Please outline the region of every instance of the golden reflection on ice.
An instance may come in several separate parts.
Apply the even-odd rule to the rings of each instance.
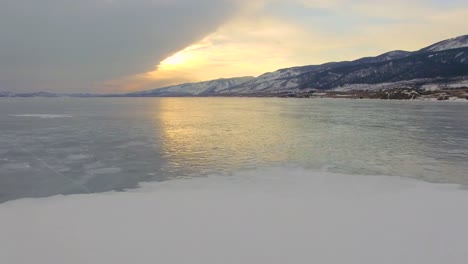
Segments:
[[[239,167],[246,164],[253,166],[258,162],[267,162],[276,163],[288,160],[288,148],[281,144],[286,142],[288,124],[284,122],[285,118],[279,118],[281,108],[280,104],[276,105],[274,100],[268,101],[245,99],[217,98],[214,102],[213,98],[206,99],[202,98],[165,98],[160,101],[156,114],[162,135],[163,147],[166,157],[173,165],[183,167],[192,166],[199,169],[210,169],[210,165],[225,160],[230,167],[235,166]],[[285,133],[278,133],[278,131],[285,131]]]

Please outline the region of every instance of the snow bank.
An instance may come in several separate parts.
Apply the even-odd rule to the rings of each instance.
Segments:
[[[24,199],[0,204],[0,256],[2,263],[15,264],[38,263],[51,264],[98,263],[102,264],[137,263],[244,263],[267,264],[302,263],[395,264],[468,263],[468,191],[456,185],[433,184],[400,177],[340,175],[300,169],[276,168],[272,169],[243,172],[231,177],[215,177],[176,180],[159,183],[146,184],[140,189],[123,193],[59,196],[41,199]]]

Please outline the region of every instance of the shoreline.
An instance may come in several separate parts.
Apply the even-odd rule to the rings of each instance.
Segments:
[[[12,97],[0,97],[0,100],[11,99],[35,99],[39,98],[52,99],[64,99],[77,98],[81,99],[112,98],[272,98],[295,99],[306,99],[317,100],[321,99],[334,100],[355,100],[360,101],[364,100],[377,101],[402,101],[425,102],[468,102],[468,99],[460,98],[451,98],[443,100],[439,100],[436,98],[425,98],[403,99],[386,99],[378,98],[362,97],[364,98],[349,97],[341,96],[343,97],[323,96],[297,97],[291,96],[282,96],[278,95],[264,96],[236,95],[231,95],[221,96],[215,95],[217,96],[62,96],[46,97],[40,96],[24,97],[20,96]]]

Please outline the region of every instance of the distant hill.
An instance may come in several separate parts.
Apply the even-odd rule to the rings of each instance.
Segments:
[[[468,35],[464,35],[459,37],[446,40],[439,42],[427,47],[420,50],[419,52],[427,52],[442,51],[452,49],[456,49],[461,48],[468,47]]]
[[[166,97],[175,96],[200,96],[214,94],[218,93],[219,91],[228,89],[234,86],[240,85],[250,80],[254,79],[254,77],[236,77],[238,78],[220,79],[196,83],[189,83],[177,85],[146,91],[137,92],[125,94],[128,96],[139,96],[137,97],[154,96]]]
[[[415,52],[401,51],[391,51],[375,57],[368,57],[350,61],[328,63],[320,65],[305,66],[283,69],[270,73],[266,73],[241,85],[222,90],[218,93],[227,94],[272,94],[286,92],[297,92],[311,90],[340,90],[381,88],[383,83],[390,88],[392,83],[399,87],[406,86],[422,86],[430,84],[460,83],[465,84],[468,79],[468,35],[439,42]]]
[[[8,91],[2,92],[0,90],[0,97],[58,97],[62,95],[54,93],[46,92],[41,92],[24,93],[20,93],[6,92]]]

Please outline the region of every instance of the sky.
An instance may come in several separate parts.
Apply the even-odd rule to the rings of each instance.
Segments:
[[[282,68],[323,63],[333,61],[351,60],[366,56],[373,56],[392,50],[416,50],[445,39],[468,34],[468,0],[392,0],[160,0],[0,0],[0,91],[25,92],[45,91],[67,93],[83,92],[100,93],[117,93],[152,89],[176,84],[242,76],[255,76]]]

